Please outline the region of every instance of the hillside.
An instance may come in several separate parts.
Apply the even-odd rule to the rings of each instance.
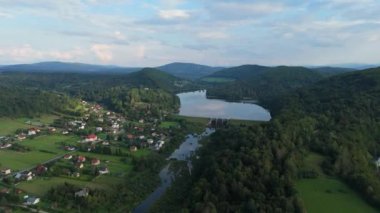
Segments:
[[[223,84],[218,84],[208,89],[207,94],[210,97],[224,98],[231,100],[252,99],[261,100],[281,95],[291,90],[315,83],[323,78],[323,75],[312,70],[302,67],[289,67],[285,66],[273,67],[266,67],[255,65],[243,65],[245,66],[236,67],[223,70],[210,75],[210,77],[232,79],[235,81]]]
[[[157,67],[157,69],[161,70],[170,74],[181,78],[195,80],[211,74],[224,68],[219,67],[213,67],[202,65],[190,63],[182,63],[176,62],[178,63],[172,63],[165,65]]]
[[[132,73],[125,77],[126,82],[135,86],[139,86],[163,89],[167,91],[172,91],[176,90],[176,82],[180,82],[180,79],[160,70],[152,68],[145,68],[138,72]]]
[[[356,71],[358,69],[349,68],[333,67],[325,66],[327,67],[323,67],[309,68],[311,69],[322,74],[327,76],[331,76],[345,73],[350,72]]]

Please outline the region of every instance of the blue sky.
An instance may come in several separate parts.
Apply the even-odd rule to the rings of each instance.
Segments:
[[[222,0],[150,0],[146,1],[130,0],[0,0],[0,64],[27,63],[52,60],[101,64],[112,64],[126,66],[155,66],[177,61],[226,66],[245,64],[280,65],[316,65],[354,63],[380,63],[379,49],[380,45],[380,0]]]

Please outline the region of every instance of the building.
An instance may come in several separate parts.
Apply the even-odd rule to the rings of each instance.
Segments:
[[[100,160],[95,158],[93,159],[92,159],[91,163],[94,167],[95,166],[100,164]]]
[[[28,197],[25,202],[26,205],[35,205],[39,203],[40,202],[40,198],[34,197]]]
[[[139,149],[135,146],[131,146],[130,149],[131,152],[135,152]]]
[[[32,128],[28,130],[28,135],[30,136],[38,134],[36,133],[39,132],[39,130],[35,128]]]
[[[83,188],[83,189],[77,192],[74,193],[75,197],[87,197],[89,194],[89,189],[87,188]]]
[[[87,142],[93,142],[97,140],[98,139],[96,135],[95,134],[91,134],[87,136],[85,140]]]
[[[77,162],[81,163],[86,161],[86,158],[83,156],[78,156],[77,158]]]
[[[96,127],[96,132],[102,132],[103,130],[103,128],[101,127]]]
[[[7,168],[3,169],[2,168],[1,173],[2,175],[6,175],[11,174],[11,169]]]
[[[100,168],[99,171],[100,176],[101,175],[110,173],[109,172],[109,171],[107,167],[103,167],[105,168]]]
[[[64,159],[68,160],[71,159],[72,159],[72,155],[68,154],[67,153],[64,157]]]

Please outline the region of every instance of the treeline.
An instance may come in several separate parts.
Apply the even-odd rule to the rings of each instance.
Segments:
[[[231,126],[225,129],[218,130],[201,149],[198,155],[200,160],[195,160],[194,170],[191,181],[186,185],[175,184],[167,196],[175,196],[174,200],[166,197],[154,210],[160,212],[174,212],[173,209],[181,209],[185,212],[306,212],[304,207],[295,190],[294,183],[300,178],[312,178],[317,175],[305,165],[305,159],[310,151],[323,155],[325,159],[321,166],[324,172],[328,175],[340,178],[362,195],[365,199],[375,207],[380,208],[380,174],[374,162],[380,157],[380,84],[380,68],[361,72],[345,74],[327,79],[308,87],[296,90],[282,97],[266,103],[271,110],[273,118],[269,123],[258,124],[251,127],[239,127]]]
[[[16,117],[21,116],[36,116],[47,113],[62,113],[71,114],[75,115],[77,113],[73,110],[77,104],[77,101],[66,96],[61,94],[49,92],[45,92],[38,89],[31,89],[16,87],[12,87],[0,86],[1,93],[0,94],[0,116]]]
[[[319,153],[325,156],[327,160],[323,164],[323,169],[328,174],[339,176],[359,192],[372,204],[380,208],[380,176],[375,166],[375,161],[380,155],[380,146],[379,142],[380,134],[380,68],[365,71],[333,77],[323,81],[308,89],[300,90],[293,94],[283,98],[281,101],[269,103],[272,108],[272,112],[280,118],[283,123],[288,123],[289,120],[295,120],[302,121],[302,127],[309,130],[307,143],[304,139],[300,144],[306,148]]]
[[[88,101],[100,103],[115,111],[136,117],[151,114],[156,117],[163,116],[161,112],[174,112],[179,106],[179,101],[174,93],[178,91],[185,90],[192,85],[187,84],[175,77],[154,69],[143,69],[142,71],[130,74],[121,74],[113,73],[109,74],[101,73],[88,74],[80,73],[32,73],[14,72],[2,73],[0,76],[0,85],[8,90],[1,93],[0,106],[4,108],[4,115],[28,115],[32,116],[41,113],[46,113],[56,109],[56,105],[66,106],[61,101],[57,101],[53,95],[47,95],[54,92],[66,94],[70,97],[83,99]],[[49,100],[49,104],[43,104]],[[14,99],[11,98],[11,93]]]
[[[294,89],[310,85],[324,78],[323,75],[315,71],[302,67],[289,67],[285,66],[273,67],[266,67],[254,65],[246,65],[223,70],[214,74],[210,77],[234,79],[234,81],[228,83],[212,85],[207,90],[207,96],[211,98],[220,98],[230,100],[252,99],[262,101],[271,98],[279,97]]]

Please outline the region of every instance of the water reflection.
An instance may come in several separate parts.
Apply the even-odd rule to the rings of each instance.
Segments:
[[[251,103],[231,102],[227,102],[222,100],[212,99],[207,99],[205,90],[201,91],[191,92],[177,94],[180,99],[181,103],[179,115],[198,117],[218,118],[233,119],[245,120],[268,121],[271,119],[270,113],[262,107],[256,104]]]

